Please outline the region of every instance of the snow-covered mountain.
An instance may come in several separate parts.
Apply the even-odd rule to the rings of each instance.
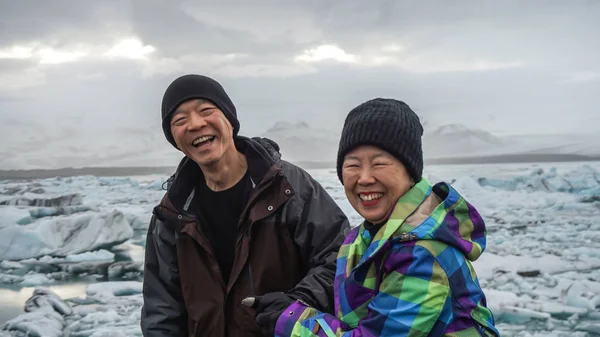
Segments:
[[[519,155],[523,160],[527,160],[527,155],[545,155],[548,160],[552,160],[552,156],[556,156],[569,155],[600,157],[600,135],[553,135],[543,136],[535,135],[513,136],[499,136],[481,129],[471,128],[461,124],[449,124],[436,126],[429,124],[425,129],[423,140],[424,155],[426,159],[478,157],[510,156]],[[280,146],[285,160],[335,163],[340,133],[328,129],[311,127],[308,123],[301,121],[296,123],[282,122],[276,123],[261,136],[270,138],[276,141]],[[535,160],[541,159],[537,156]]]
[[[515,152],[520,151],[524,153],[547,154],[571,154],[596,157],[600,156],[600,134],[558,134],[556,135],[527,135],[507,137],[505,142],[510,145],[506,150],[511,149]]]
[[[68,167],[107,166],[176,166],[182,154],[165,141],[159,124],[148,127],[136,127],[104,129],[88,129],[84,132],[79,129],[70,127],[45,127],[41,126],[20,129],[0,128],[3,138],[7,140],[0,149],[0,169],[52,169]]]
[[[480,153],[486,153],[490,151],[500,149],[505,145],[502,139],[486,131],[477,129],[472,129],[460,124],[447,124],[425,131],[423,138],[423,143],[424,155],[429,158],[449,157],[453,156]]]
[[[270,138],[277,142],[285,159],[293,161],[335,162],[339,140],[340,133],[323,128],[313,128],[303,121],[295,123],[285,122],[277,122],[261,136]],[[455,156],[463,156],[473,153],[484,153],[502,148],[504,144],[503,139],[483,130],[471,129],[459,124],[451,124],[435,127],[430,131],[426,131],[423,138],[425,156],[432,158]]]
[[[21,169],[52,169],[70,167],[110,166],[115,167],[156,167],[175,167],[183,155],[166,142],[159,125],[95,129],[86,128],[85,134],[80,128],[60,126],[52,127],[41,125],[17,128],[0,124],[0,133],[5,141],[0,148],[0,170]],[[553,160],[551,156],[568,157],[567,160],[579,160],[573,156],[600,157],[600,134],[527,135],[517,136],[498,136],[484,130],[472,128],[459,124],[433,125],[427,123],[423,139],[424,155],[426,159],[462,158],[467,157],[511,156],[518,155],[516,160],[539,160],[541,154],[548,160]],[[284,159],[294,162],[310,162],[331,165],[335,164],[340,134],[340,130],[328,125],[310,125],[304,121],[292,122],[277,122],[262,134],[257,136],[267,137],[277,142],[280,146]],[[531,159],[526,155],[532,155]]]
[[[470,128],[459,124],[451,124],[441,126],[425,133],[423,141],[425,156],[430,158],[500,156],[515,155],[546,155],[551,156],[572,155],[594,157],[600,157],[600,135],[594,134],[565,134],[541,135],[498,136],[483,130]]]
[[[339,138],[339,134],[334,131],[323,128],[316,128],[310,127],[305,121],[300,121],[296,123],[282,122],[276,123],[261,135],[275,141],[279,144],[284,160],[300,162],[335,162]]]

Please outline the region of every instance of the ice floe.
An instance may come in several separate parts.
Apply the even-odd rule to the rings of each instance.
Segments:
[[[82,176],[23,182],[0,182],[0,226],[0,283],[16,286],[38,286],[24,313],[0,326],[0,336],[18,336],[27,331],[34,336],[44,326],[44,336],[141,336],[139,321],[142,302],[140,282],[144,267],[138,253],[143,252],[145,232],[154,206],[161,198],[166,177],[151,176],[118,178]],[[430,181],[445,180],[451,182],[480,212],[487,222],[488,238],[486,252],[473,264],[503,336],[600,336],[600,173],[600,163],[529,164],[469,166],[463,165],[426,167],[425,175]],[[348,203],[335,170],[310,170],[349,217],[354,227],[362,220]],[[84,298],[59,298],[49,289],[72,279],[88,282]]]

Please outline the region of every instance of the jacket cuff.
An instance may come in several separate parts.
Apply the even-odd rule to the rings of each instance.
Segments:
[[[318,314],[318,311],[300,300],[293,303],[286,308],[281,314],[278,319],[275,326],[274,332],[275,336],[291,336],[293,331],[297,324],[301,324],[303,320]]]

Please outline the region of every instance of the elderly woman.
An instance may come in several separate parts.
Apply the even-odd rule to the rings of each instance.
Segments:
[[[337,171],[350,204],[364,218],[364,222],[349,233],[338,255],[334,293],[335,315],[319,312],[301,301],[296,301],[286,308],[277,320],[275,327],[276,336],[485,336],[499,336],[491,311],[486,306],[486,300],[471,262],[477,259],[485,249],[486,233],[485,224],[478,211],[447,183],[430,184],[422,175],[423,163],[421,140],[423,129],[418,117],[405,103],[391,99],[373,99],[354,108],[347,117],[341,137],[337,161]]]

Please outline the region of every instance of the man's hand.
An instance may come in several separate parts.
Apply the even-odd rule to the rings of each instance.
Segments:
[[[291,304],[295,301],[293,298],[281,292],[274,293],[268,293],[262,296],[250,297],[247,298],[242,301],[242,305],[254,308],[256,312],[255,317],[257,324],[263,328],[267,335],[273,335],[276,323],[281,313]]]

